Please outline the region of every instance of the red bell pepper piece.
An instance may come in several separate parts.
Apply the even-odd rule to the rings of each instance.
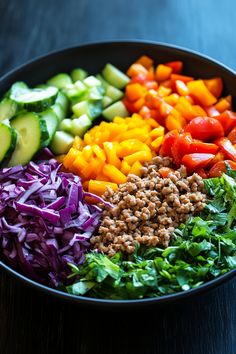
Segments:
[[[179,138],[175,140],[171,148],[172,155],[175,163],[178,167],[181,163],[182,157],[186,154],[190,153],[189,152],[190,146],[192,142],[192,138],[190,134],[188,133],[184,133],[178,137]]]
[[[232,144],[236,144],[236,127],[234,127],[230,132],[228,135],[228,139],[230,140]]]
[[[131,113],[136,113],[138,112],[136,108],[135,107],[134,103],[130,101],[126,98],[122,98],[124,99],[122,100],[125,106],[129,112],[129,113],[133,114]]]
[[[169,132],[165,135],[164,140],[160,149],[160,155],[164,156],[168,156],[172,157],[172,155],[171,148],[176,139],[179,137],[179,133],[177,129],[176,129]]]
[[[192,153],[194,154],[187,154],[183,156],[181,163],[186,166],[188,172],[191,173],[195,172],[197,170],[204,168],[214,157],[214,155],[212,154],[196,153]]]
[[[219,177],[224,173],[226,173],[226,169],[227,163],[231,169],[236,170],[236,163],[230,160],[223,160],[225,161],[220,161],[214,164],[212,168],[211,168],[209,172],[209,176],[210,178]]]
[[[191,134],[193,138],[204,141],[205,142],[210,142],[216,139],[224,136],[224,130],[221,124],[217,119],[210,117],[197,117],[195,118],[194,118],[189,122],[185,128],[185,131],[190,133]]]
[[[182,71],[183,66],[183,62],[181,61],[171,61],[173,62],[169,62],[165,63],[165,65],[170,67],[172,68],[172,72],[175,74],[180,74]]]
[[[224,129],[226,135],[227,134],[236,126],[236,113],[228,110],[226,110],[226,111],[217,116],[213,117],[216,119],[221,123]]]
[[[219,146],[224,153],[225,153],[228,158],[236,162],[236,150],[232,143],[231,142],[228,138],[222,137],[224,138],[220,138],[215,141],[215,144]]]
[[[209,178],[208,173],[202,168],[199,169],[195,171],[195,172],[200,175],[203,179]]]
[[[191,144],[189,148],[189,153],[205,153],[216,154],[219,149],[219,148],[216,144],[210,143],[205,143],[199,140],[196,140],[194,139]]]

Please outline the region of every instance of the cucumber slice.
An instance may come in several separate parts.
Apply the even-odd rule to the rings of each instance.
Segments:
[[[118,101],[103,110],[102,114],[105,119],[109,121],[111,121],[113,120],[115,116],[124,117],[128,117],[129,115],[129,113],[126,108],[122,101]]]
[[[39,149],[40,149],[42,145],[48,138],[48,133],[46,124],[44,120],[40,119],[36,113],[31,112],[21,114],[12,119],[11,125],[16,131],[18,135],[18,140],[14,151],[8,164],[8,166],[14,166],[20,164],[24,165],[28,163]]]
[[[49,109],[45,111],[40,114],[41,119],[45,121],[48,133],[48,139],[43,142],[42,147],[48,146],[52,139],[57,129],[59,122],[59,120],[57,116],[54,111],[50,108]]]
[[[68,133],[67,133],[63,131],[57,131],[54,136],[50,145],[50,147],[52,151],[55,155],[64,154],[68,152],[72,145],[74,140],[74,137]]]
[[[15,130],[9,126],[1,122],[0,123],[0,134],[1,138],[0,153],[0,162],[1,164],[8,160],[10,157],[15,148],[17,139],[17,135]]]
[[[92,88],[90,87],[101,86],[102,84],[100,80],[99,80],[94,76],[88,76],[87,78],[83,80],[83,82],[87,87]]]
[[[71,75],[70,73],[73,82],[79,81],[77,80],[83,81],[88,75],[87,71],[84,70],[80,68],[74,68],[76,69],[72,70]]]
[[[9,98],[4,98],[0,103],[0,121],[2,121],[6,119],[10,119],[16,114],[17,108],[17,104]]]
[[[102,102],[102,107],[105,108],[113,103],[112,99],[110,97],[106,96],[104,96]]]
[[[84,114],[85,114],[91,119],[89,120],[93,120],[99,116],[102,112],[102,102],[100,101],[96,101],[92,103],[88,101],[82,101],[72,106],[72,110],[75,114],[78,118],[79,117]]]
[[[59,126],[59,130],[66,131],[64,132],[69,132],[69,134],[72,130],[72,119],[66,118],[67,119],[63,119],[60,124]]]
[[[71,78],[68,74],[64,73],[61,73],[54,76],[50,79],[47,82],[48,85],[53,86],[54,86],[59,89],[65,88],[68,84],[72,84],[72,80]]]
[[[112,100],[112,102],[115,102],[119,100],[123,97],[124,93],[120,90],[113,86],[109,85],[106,90],[106,96],[110,97]]]
[[[13,98],[19,96],[17,95],[23,94],[29,91],[29,87],[23,82],[19,81],[19,82],[14,83],[11,87],[9,91],[7,92],[6,97],[8,97],[8,99],[11,95]]]
[[[86,132],[92,125],[92,123],[88,116],[85,114],[77,118],[72,120],[71,123],[71,133],[76,136],[77,135],[82,138]]]
[[[124,73],[114,66],[112,64],[108,63],[104,68],[102,72],[102,75],[107,82],[119,89],[121,89],[125,87],[129,82],[130,80],[128,76],[124,74]]]
[[[43,89],[37,88],[28,90],[27,92],[16,95],[11,95],[10,98],[15,101],[18,105],[24,108],[29,111],[40,112],[41,112],[48,108],[55,103],[56,98],[58,93],[58,89],[56,87],[52,87],[48,87]]]
[[[109,85],[110,87],[110,84],[99,74],[97,74],[96,77],[101,83],[105,90],[106,90]]]

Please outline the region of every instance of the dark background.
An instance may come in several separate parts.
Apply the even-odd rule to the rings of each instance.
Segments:
[[[206,295],[162,309],[154,308],[150,311],[138,311],[134,312],[122,311],[116,312],[76,307],[53,298],[47,298],[37,292],[15,283],[13,279],[0,271],[0,354],[38,354],[59,353],[104,354],[159,354],[236,354],[236,279]],[[123,0],[118,1],[106,0],[0,0],[0,75],[34,57],[63,47],[96,41],[118,39],[144,39],[170,43],[187,47],[209,55],[236,70],[236,37],[235,33],[236,15],[236,6],[234,0],[219,1],[215,0]]]

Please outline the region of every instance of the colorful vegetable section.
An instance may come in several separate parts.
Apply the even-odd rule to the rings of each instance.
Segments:
[[[111,123],[103,122],[89,130],[84,136],[83,140],[77,138],[73,146],[63,160],[64,168],[77,174],[82,177],[84,188],[93,193],[100,195],[104,193],[108,185],[114,190],[118,188],[117,184],[125,183],[128,174],[133,174],[140,175],[140,170],[144,162],[149,161],[158,151],[163,139],[164,132],[164,128],[152,119],[143,119],[139,114],[135,114],[131,117],[126,118],[116,117]]]

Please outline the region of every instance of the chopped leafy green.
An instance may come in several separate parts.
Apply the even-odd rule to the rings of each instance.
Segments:
[[[202,214],[195,217],[191,217],[175,231],[171,245],[165,249],[159,248],[153,248],[137,247],[136,251],[131,257],[119,253],[111,258],[101,253],[91,252],[86,255],[86,262],[79,267],[71,266],[72,272],[70,277],[74,277],[74,283],[66,288],[68,292],[77,295],[84,295],[92,297],[110,299],[128,299],[158,297],[197,287],[208,281],[225,273],[236,267],[236,175],[227,170],[228,175],[223,173],[222,177],[205,180],[205,186],[210,198]]]

